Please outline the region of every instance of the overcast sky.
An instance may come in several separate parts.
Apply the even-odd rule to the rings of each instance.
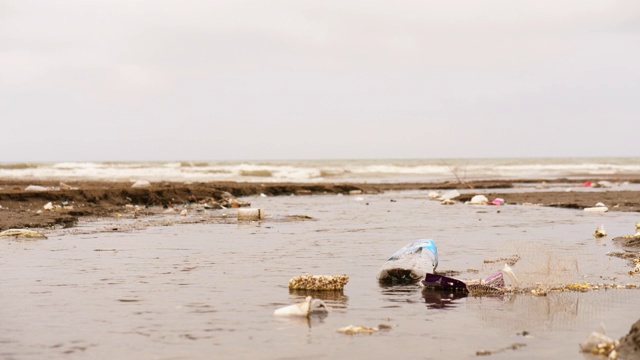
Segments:
[[[0,162],[45,161],[393,158],[633,156],[640,156],[640,1],[588,0],[463,0],[459,1],[339,0],[309,1],[113,0],[0,0]]]

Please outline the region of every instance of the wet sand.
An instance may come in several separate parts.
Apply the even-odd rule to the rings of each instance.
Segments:
[[[625,211],[640,212],[640,190],[596,189],[598,191],[556,191],[547,189],[550,185],[561,184],[569,188],[582,189],[583,180],[558,179],[554,180],[535,179],[512,181],[490,180],[461,183],[451,182],[429,183],[254,183],[232,182],[182,183],[171,182],[153,183],[148,187],[134,189],[131,182],[94,182],[88,181],[63,183],[55,181],[21,180],[0,180],[0,230],[15,228],[35,228],[72,227],[82,218],[113,218],[152,215],[156,215],[169,208],[179,209],[187,205],[204,205],[230,207],[251,205],[228,200],[260,194],[271,196],[328,194],[376,194],[390,191],[459,189],[467,192],[457,200],[469,201],[476,190],[493,199],[497,197],[503,198],[507,204],[531,204],[579,209],[593,206],[598,202],[603,202],[612,211]],[[626,183],[640,184],[640,178],[626,178]],[[24,190],[31,185],[41,186],[40,191]],[[42,209],[49,201],[54,208],[48,210]],[[527,191],[516,191],[525,187]]]

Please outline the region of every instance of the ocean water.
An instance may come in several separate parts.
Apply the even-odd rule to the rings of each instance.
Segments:
[[[623,158],[575,158],[469,159],[395,159],[373,160],[289,160],[267,161],[192,161],[170,162],[89,162],[29,163],[0,162],[0,178],[15,179],[88,180],[130,180],[145,179],[151,181],[209,181],[314,182],[352,181],[361,182],[424,182],[458,180],[540,178],[571,178],[595,176],[605,176],[610,177],[636,175],[640,174],[640,157]]]

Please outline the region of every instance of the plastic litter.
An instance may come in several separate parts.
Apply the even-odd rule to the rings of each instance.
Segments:
[[[601,202],[597,202],[594,207],[592,207],[584,208],[584,211],[589,212],[606,212],[608,211],[608,207],[603,203]]]
[[[145,180],[137,180],[132,184],[132,188],[143,188],[150,187],[151,185],[149,181]]]
[[[474,195],[471,200],[466,202],[466,204],[475,205],[486,205],[489,201],[487,197],[483,195]]]
[[[23,190],[28,191],[47,191],[52,190],[52,188],[36,185],[29,185]]]
[[[237,216],[238,220],[240,221],[244,220],[245,221],[255,221],[260,220],[264,218],[264,210],[260,208],[257,208],[253,209],[238,209]]]
[[[435,243],[432,239],[417,239],[402,248],[392,255],[380,268],[377,275],[377,279],[382,283],[394,283],[409,284],[418,282],[428,273],[433,273],[438,265],[438,258],[437,249]]]
[[[594,237],[598,238],[605,237],[607,234],[605,228],[604,230],[604,225],[598,225],[596,229],[593,234]]]
[[[298,316],[307,317],[313,314],[324,314],[328,313],[328,308],[322,300],[318,299],[314,299],[310,296],[307,296],[304,302],[302,303],[295,304],[280,308],[274,311],[274,315],[279,316]]]
[[[511,288],[517,289],[519,286],[519,281],[511,268],[506,263],[502,270],[489,276],[484,279],[465,281],[437,274],[425,274],[425,278],[419,283],[427,288],[442,290],[459,291],[485,295],[498,294],[502,294],[504,289]]]
[[[490,202],[489,203],[489,204],[499,206],[504,205],[505,202],[504,199],[500,198],[496,198]]]
[[[456,190],[451,190],[444,193],[437,198],[437,200],[443,201],[444,200],[451,200],[456,198],[460,196],[460,193]]]

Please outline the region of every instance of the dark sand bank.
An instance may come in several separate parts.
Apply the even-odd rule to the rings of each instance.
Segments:
[[[542,182],[542,180],[529,180],[507,181],[490,180],[461,183],[455,182],[423,183],[259,183],[237,182],[207,182],[191,183],[163,182],[151,183],[149,187],[134,188],[130,182],[105,182],[83,181],[62,184],[58,181],[16,180],[0,180],[0,230],[12,228],[44,228],[59,225],[71,227],[82,217],[116,217],[128,212],[133,214],[136,204],[135,216],[140,216],[156,214],[163,209],[190,204],[231,207],[250,206],[237,198],[261,194],[269,196],[327,194],[372,194],[390,191],[462,189],[466,192],[456,200],[465,201],[473,197],[469,190],[481,190],[489,198],[502,197],[507,204],[529,204],[580,209],[593,206],[598,202],[604,202],[611,211],[640,211],[640,191],[603,189],[586,192],[551,191],[540,189],[518,192],[513,189],[515,185],[519,187]],[[578,186],[582,180],[545,180],[545,184],[570,183]],[[24,190],[30,185],[37,185],[48,189],[39,191]],[[49,210],[42,209],[49,201],[54,208]],[[623,179],[632,183],[640,183],[639,179]]]

